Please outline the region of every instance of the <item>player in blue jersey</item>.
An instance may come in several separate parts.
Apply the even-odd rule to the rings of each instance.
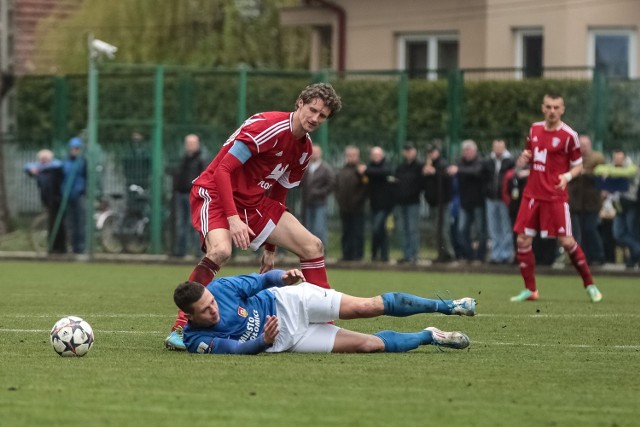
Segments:
[[[301,270],[294,269],[289,271],[273,270],[266,273],[235,276],[215,279],[205,287],[195,282],[183,282],[174,291],[174,300],[177,306],[187,314],[188,322],[184,329],[184,342],[189,352],[196,353],[236,354],[256,354],[260,352],[330,352],[343,353],[404,352],[412,350],[421,345],[433,345],[458,349],[467,348],[470,343],[469,338],[461,332],[444,332],[432,326],[416,333],[403,333],[386,330],[370,335],[344,329],[327,322],[339,319],[371,318],[383,315],[403,317],[421,313],[440,313],[448,315],[475,316],[475,300],[471,298],[452,300],[432,300],[405,293],[387,293],[371,298],[354,297],[331,289],[324,289],[304,281]]]

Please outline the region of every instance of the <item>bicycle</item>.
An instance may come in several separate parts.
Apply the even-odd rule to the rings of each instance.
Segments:
[[[97,220],[97,229],[100,230],[101,244],[104,250],[109,253],[127,253],[140,254],[146,251],[150,243],[150,213],[149,198],[145,189],[137,185],[133,184],[128,187],[128,197],[124,200],[122,194],[111,194],[110,198],[115,202],[116,208],[107,210],[101,214]],[[171,241],[173,226],[170,221],[171,215],[163,210],[163,238],[166,248]]]

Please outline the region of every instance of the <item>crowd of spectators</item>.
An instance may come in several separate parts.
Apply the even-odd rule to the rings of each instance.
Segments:
[[[475,141],[469,139],[461,142],[459,158],[447,159],[438,140],[420,151],[410,142],[404,146],[396,162],[392,162],[381,147],[375,146],[369,150],[368,161],[361,159],[360,149],[352,145],[345,148],[342,166],[334,170],[323,160],[321,196],[315,195],[313,181],[318,179],[317,167],[306,173],[302,186],[302,198],[305,211],[303,221],[319,233],[325,247],[329,247],[327,230],[328,216],[327,201],[333,192],[341,224],[340,259],[346,261],[394,262],[400,264],[415,264],[427,260],[438,263],[465,262],[476,264],[511,264],[515,262],[515,239],[513,225],[529,173],[528,168],[517,168],[514,155],[503,139],[493,140],[488,154],[481,153]],[[640,215],[638,191],[639,173],[631,158],[620,150],[613,150],[608,163],[603,154],[594,150],[588,135],[580,135],[584,172],[569,184],[569,201],[574,237],[584,249],[588,262],[595,266],[622,261],[629,268],[637,268],[640,260]],[[533,245],[537,264],[548,265],[562,261],[562,250],[554,239],[544,239],[537,236]],[[309,216],[309,200],[318,197],[321,215]],[[393,248],[400,254],[395,260],[390,259]],[[371,243],[370,251],[365,251],[365,242]]]

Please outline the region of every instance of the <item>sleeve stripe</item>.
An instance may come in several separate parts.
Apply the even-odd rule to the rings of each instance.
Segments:
[[[265,130],[256,136],[254,140],[258,146],[273,137],[273,136],[286,130],[290,127],[287,119],[286,121],[282,121],[275,124]]]
[[[582,164],[583,161],[581,156],[580,158],[574,161],[571,161],[570,164],[571,167],[574,167],[578,165]]]

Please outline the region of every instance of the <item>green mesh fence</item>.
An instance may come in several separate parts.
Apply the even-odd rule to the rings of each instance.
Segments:
[[[148,192],[160,190],[161,211],[154,228],[161,247],[150,245],[144,251],[163,252],[171,248],[170,233],[162,233],[170,227],[172,186],[171,175],[181,156],[184,136],[193,132],[200,136],[207,159],[211,159],[241,122],[254,113],[271,110],[291,111],[299,91],[310,82],[330,81],[343,98],[343,110],[312,136],[323,147],[326,159],[337,168],[342,165],[342,151],[346,145],[356,145],[364,149],[376,145],[382,146],[394,162],[398,161],[401,145],[410,140],[421,148],[435,139],[440,140],[451,158],[457,156],[459,144],[465,138],[475,139],[486,152],[493,138],[502,137],[517,152],[531,123],[541,119],[540,105],[543,94],[550,89],[563,93],[566,104],[565,120],[577,131],[592,134],[597,148],[607,151],[618,145],[635,152],[640,140],[640,81],[608,81],[590,68],[545,69],[538,78],[521,79],[523,71],[514,69],[462,70],[437,80],[409,79],[404,73],[395,71],[323,73],[240,70],[217,70],[182,67],[162,67],[160,84],[156,66],[108,65],[99,69],[96,171],[98,188],[95,198],[123,205],[133,183]],[[83,75],[52,77],[32,76],[20,78],[17,83],[16,113],[18,130],[12,150],[19,162],[31,160],[38,148],[52,147],[59,157],[65,156],[67,139],[83,132],[87,122],[87,77]],[[37,200],[26,201],[18,195],[29,194],[28,199],[33,199],[33,181],[24,176],[19,167],[4,168],[16,176],[17,187],[10,201],[11,211],[15,214],[37,210]],[[295,214],[299,198],[297,191],[292,191],[289,203]],[[141,210],[148,214],[150,206],[148,193]],[[155,132],[159,132],[160,147],[154,148]],[[161,182],[153,181],[154,172]],[[158,87],[162,95],[158,101]]]

